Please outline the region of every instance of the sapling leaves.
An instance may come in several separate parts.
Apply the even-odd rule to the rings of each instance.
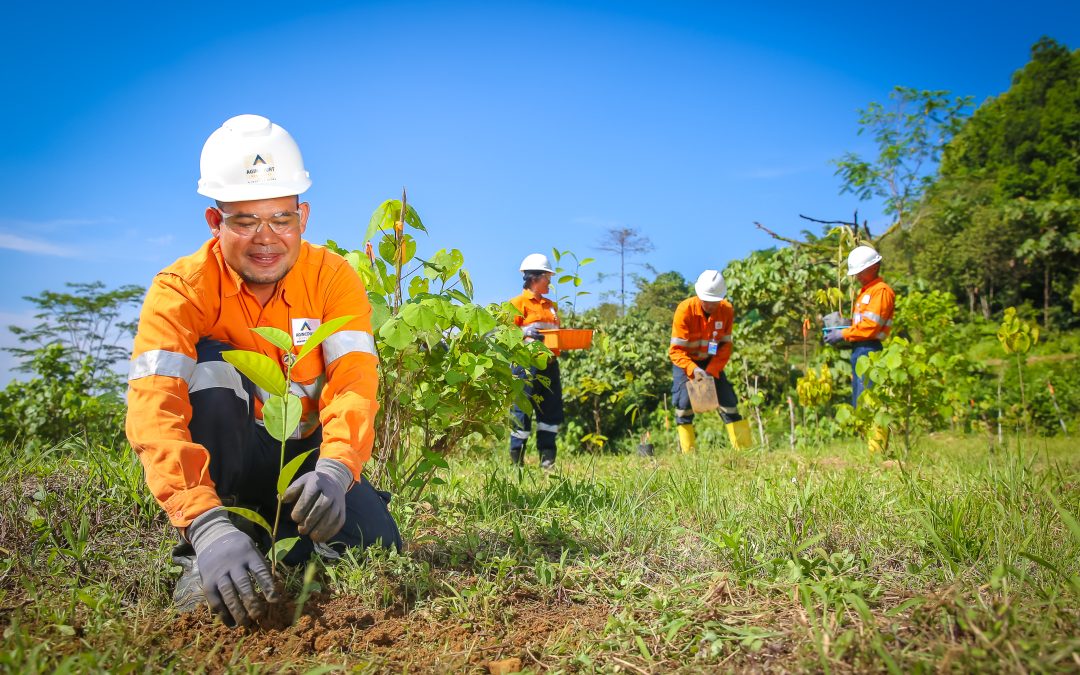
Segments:
[[[287,390],[285,378],[278,364],[268,357],[260,353],[238,350],[229,350],[222,352],[222,358],[236,368],[256,385],[274,395],[281,396],[285,394]]]
[[[261,514],[253,510],[241,507],[229,506],[224,506],[225,510],[243,517],[266,530],[269,534],[273,535],[273,529]]]
[[[301,360],[324,341],[328,337],[350,321],[356,318],[353,314],[333,319],[322,324],[314,331],[301,348],[297,355],[297,363]]]
[[[286,352],[291,352],[292,346],[291,340],[288,334],[284,331],[280,329],[271,327],[256,327],[251,330],[256,333],[275,346]]]
[[[291,437],[299,423],[302,412],[300,399],[295,395],[290,393],[285,396],[272,396],[262,407],[264,423],[268,433],[277,440],[283,441]]]
[[[271,559],[276,562],[280,562],[292,549],[299,541],[301,537],[291,537],[276,541],[271,548],[270,555]]]
[[[298,455],[281,469],[277,482],[277,492],[279,496],[283,496],[285,492],[291,484],[295,475],[308,457],[315,449],[311,449]]]

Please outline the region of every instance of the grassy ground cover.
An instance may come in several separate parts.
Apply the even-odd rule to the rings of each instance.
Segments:
[[[0,670],[22,672],[85,671],[298,671],[341,668],[358,672],[484,672],[506,668],[549,672],[850,671],[1075,672],[1080,666],[1080,456],[1072,439],[1010,439],[1003,448],[979,438],[926,438],[905,461],[868,456],[862,444],[837,444],[811,450],[737,453],[714,448],[687,457],[660,450],[656,458],[563,456],[555,473],[507,467],[501,451],[454,458],[446,485],[434,487],[423,504],[392,503],[409,545],[404,554],[368,553],[291,572],[287,581],[297,597],[261,629],[234,632],[212,622],[206,612],[177,618],[168,607],[175,571],[167,557],[173,535],[143,486],[140,468],[126,449],[88,448],[75,444],[32,455],[8,446],[0,463]]]

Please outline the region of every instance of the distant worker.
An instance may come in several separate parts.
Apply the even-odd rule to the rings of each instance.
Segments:
[[[705,270],[698,278],[695,284],[696,296],[683,301],[677,307],[673,321],[669,353],[673,366],[672,398],[681,450],[686,454],[695,448],[694,414],[687,388],[687,380],[711,380],[715,385],[720,414],[726,425],[733,447],[741,450],[751,446],[750,427],[738,412],[738,399],[724,371],[732,353],[733,306],[726,298],[726,283],[718,270]]]
[[[859,376],[856,371],[856,364],[862,356],[883,349],[882,342],[891,331],[895,300],[895,293],[880,276],[882,256],[870,246],[860,245],[851,250],[847,260],[848,276],[856,276],[861,288],[853,304],[851,326],[844,328],[835,328],[825,333],[824,339],[827,344],[838,346],[849,346],[853,347],[850,359],[853,376],[852,406],[856,407],[863,391],[872,385],[870,381]]]
[[[388,510],[389,493],[378,493],[361,473],[373,448],[377,384],[377,360],[371,326],[371,310],[361,278],[342,257],[302,240],[311,207],[298,199],[311,183],[296,142],[283,128],[256,114],[230,118],[208,138],[202,150],[198,193],[215,201],[204,213],[211,237],[194,253],[176,261],[155,276],[142,308],[129,374],[127,436],[142,462],[148,487],[182,537],[172,557],[183,570],[173,595],[176,609],[187,612],[204,603],[228,625],[247,625],[264,615],[267,601],[279,600],[265,553],[270,537],[223,507],[247,507],[274,522],[281,446],[263,426],[263,406],[269,394],[222,359],[224,349],[256,350],[280,365],[287,354],[250,330],[262,326],[285,330],[295,354],[320,324],[341,316],[355,316],[293,369],[291,391],[300,399],[303,414],[297,431],[286,446],[284,462],[313,449],[287,490],[278,538],[301,537],[284,559],[288,565],[303,562],[317,549],[329,558],[349,547],[401,547],[400,533]]]
[[[560,373],[558,362],[559,350],[553,350],[553,355],[544,369],[531,368],[527,371],[518,365],[512,367],[516,376],[525,380],[525,394],[532,400],[537,432],[536,445],[539,452],[541,468],[553,469],[556,458],[556,435],[564,418]],[[521,313],[513,321],[523,329],[526,341],[544,340],[540,330],[560,328],[556,304],[543,296],[549,293],[553,271],[546,256],[535,252],[525,257],[520,266],[523,277],[523,292],[509,302]],[[531,415],[515,405],[512,412],[516,423],[510,439],[510,458],[515,464],[524,465],[524,447],[531,434]]]

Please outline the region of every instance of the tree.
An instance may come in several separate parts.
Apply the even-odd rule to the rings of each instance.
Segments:
[[[673,318],[675,310],[679,303],[693,294],[693,288],[678,271],[670,271],[657,275],[651,282],[640,276],[634,279],[637,290],[633,303],[633,309],[639,311],[649,318],[662,323],[670,324]]]
[[[950,99],[949,92],[941,90],[920,90],[897,86],[889,95],[889,107],[873,101],[866,109],[860,111],[858,134],[871,133],[878,148],[878,157],[871,162],[850,151],[834,162],[842,181],[841,194],[852,193],[862,200],[878,197],[884,201],[885,212],[896,218],[890,230],[898,228],[909,229],[918,221],[916,207],[924,191],[932,182],[934,172],[944,146],[961,126],[972,100],[968,95]]]
[[[1077,278],[1077,264],[1080,260],[1080,132],[1080,51],[1073,51],[1045,37],[1032,46],[1032,60],[1014,75],[1009,91],[982,104],[943,150],[939,182],[928,194],[924,213],[964,214],[950,226],[950,249],[981,248],[989,235],[993,239],[992,257],[969,255],[965,264],[974,264],[975,269],[997,268],[998,283],[1009,283],[1011,294],[1002,304],[1036,301],[1042,305],[1044,325],[1051,323],[1053,306],[1064,303]],[[929,257],[931,253],[915,245],[916,256]]]
[[[47,346],[57,344],[62,348],[62,357],[73,372],[85,370],[90,393],[119,392],[123,387],[123,381],[110,367],[130,357],[131,348],[127,341],[135,333],[136,319],[124,320],[123,316],[125,308],[137,306],[146,290],[138,285],[125,285],[113,290],[106,290],[103,282],[65,284],[72,292],[43,291],[40,295],[23,297],[37,307],[35,318],[40,323],[30,328],[11,325],[9,329],[25,347],[4,348],[23,362],[16,368],[21,372],[36,372],[36,361]]]
[[[642,234],[635,228],[624,228],[609,228],[597,246],[599,250],[614,253],[619,256],[620,268],[620,304],[621,312],[625,315],[626,305],[625,283],[627,258],[652,251],[654,247],[648,237]]]

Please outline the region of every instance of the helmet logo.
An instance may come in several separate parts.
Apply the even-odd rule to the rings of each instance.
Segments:
[[[245,157],[245,164],[248,168],[245,169],[245,178],[247,183],[259,183],[268,182],[276,180],[275,169],[272,155],[266,154],[265,158],[260,154],[256,154]]]

